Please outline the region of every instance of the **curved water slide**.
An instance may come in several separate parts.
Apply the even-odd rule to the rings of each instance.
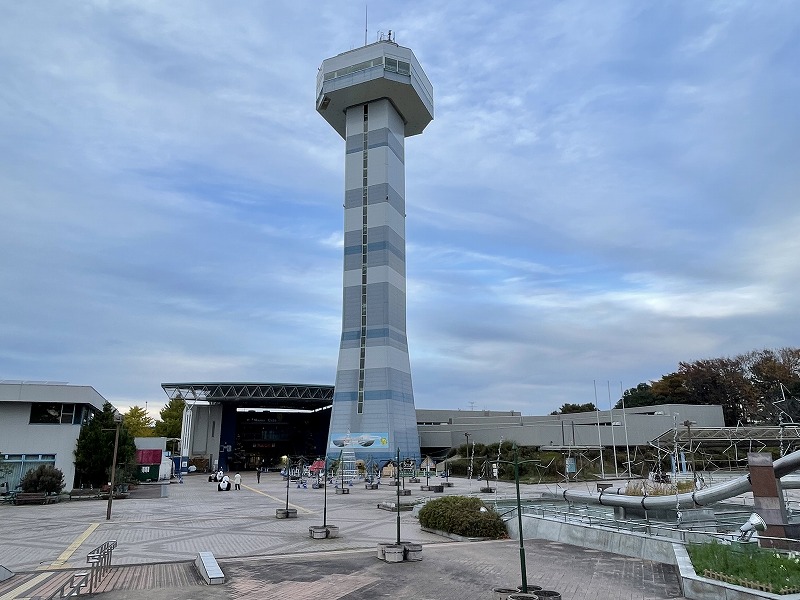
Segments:
[[[732,480],[688,493],[666,496],[637,496],[625,495],[625,488],[609,488],[598,493],[585,491],[571,490],[564,490],[561,494],[566,502],[577,502],[635,509],[645,509],[650,510],[684,508],[698,508],[734,497],[752,490],[748,473]],[[796,451],[773,462],[776,477],[780,478],[791,473],[800,468],[800,451]],[[791,485],[783,487],[796,487]]]

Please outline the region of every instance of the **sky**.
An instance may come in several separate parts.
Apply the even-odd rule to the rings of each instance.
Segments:
[[[268,2],[48,0],[0,3],[0,380],[59,381],[92,386],[118,409],[146,405],[153,417],[166,401],[161,382],[272,382],[334,385],[341,329],[344,173],[344,142],[315,110],[316,74],[322,60],[372,41],[392,30],[398,44],[411,48],[434,86],[435,118],[423,134],[406,139],[407,312],[409,346],[416,408],[515,410],[527,415],[546,414],[567,402],[609,405],[624,390],[677,370],[680,362],[800,345],[800,68],[800,13],[795,2],[587,1],[475,2],[470,1]]]

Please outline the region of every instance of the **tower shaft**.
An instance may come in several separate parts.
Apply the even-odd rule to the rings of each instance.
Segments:
[[[318,80],[317,109],[345,139],[345,196],[342,330],[327,453],[335,458],[341,449],[352,449],[358,458],[379,460],[394,457],[398,447],[403,457],[419,459],[419,447],[406,328],[405,200],[405,137],[411,132],[419,134],[432,117],[432,89],[410,50],[389,42],[380,42],[324,61]]]

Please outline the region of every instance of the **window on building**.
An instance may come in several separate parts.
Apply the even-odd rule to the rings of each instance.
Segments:
[[[72,404],[48,403],[32,403],[31,407],[30,424],[81,424],[84,414],[83,407]]]

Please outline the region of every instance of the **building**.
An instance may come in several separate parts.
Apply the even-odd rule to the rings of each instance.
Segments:
[[[398,451],[405,457],[420,460],[406,327],[405,198],[405,137],[420,134],[433,118],[433,89],[412,51],[396,43],[390,38],[323,60],[317,79],[316,109],[345,141],[343,321],[331,419],[326,454],[335,457],[345,450],[359,458],[387,459]]]
[[[282,464],[284,457],[305,457],[309,462],[331,450],[326,439],[335,405],[333,386],[267,383],[166,383],[161,385],[170,398],[180,397],[186,400],[188,413],[183,420],[191,426],[183,431],[181,447],[185,462],[191,461],[199,467],[245,470],[260,466],[273,467]],[[619,449],[648,446],[678,425],[683,436],[689,428],[698,437],[722,430],[724,425],[722,409],[719,405],[664,405],[558,415],[526,416],[516,411],[472,411],[429,409],[415,409],[415,423],[419,432],[418,445],[421,455],[441,459],[453,448],[469,443],[494,444],[503,441],[558,451],[615,447]],[[367,445],[359,458],[368,461],[382,461],[382,455],[370,453]]]
[[[92,412],[101,412],[106,401],[92,386],[79,386],[62,383],[10,381],[0,381],[0,450],[5,466],[10,468],[4,479],[10,489],[14,489],[28,471],[43,464],[53,465],[62,471],[67,489],[73,487],[75,475],[74,453],[82,424],[86,422]],[[0,484],[4,476],[0,474]]]
[[[183,421],[180,449],[182,470],[186,471],[190,462],[200,469],[245,470],[279,465],[285,456],[297,457],[306,456],[310,460],[324,454],[334,387],[321,385],[274,383],[161,383],[169,399],[182,398],[186,404]]]
[[[722,407],[718,405],[665,404],[652,406],[543,416],[525,416],[515,411],[473,411],[417,409],[417,414],[421,445],[426,452],[433,456],[442,456],[451,448],[467,443],[494,444],[502,440],[515,442],[521,446],[532,446],[560,451],[581,448],[648,446],[655,439],[674,429],[676,424],[683,429],[687,428],[684,423],[689,422],[692,429],[719,429],[724,427]]]

